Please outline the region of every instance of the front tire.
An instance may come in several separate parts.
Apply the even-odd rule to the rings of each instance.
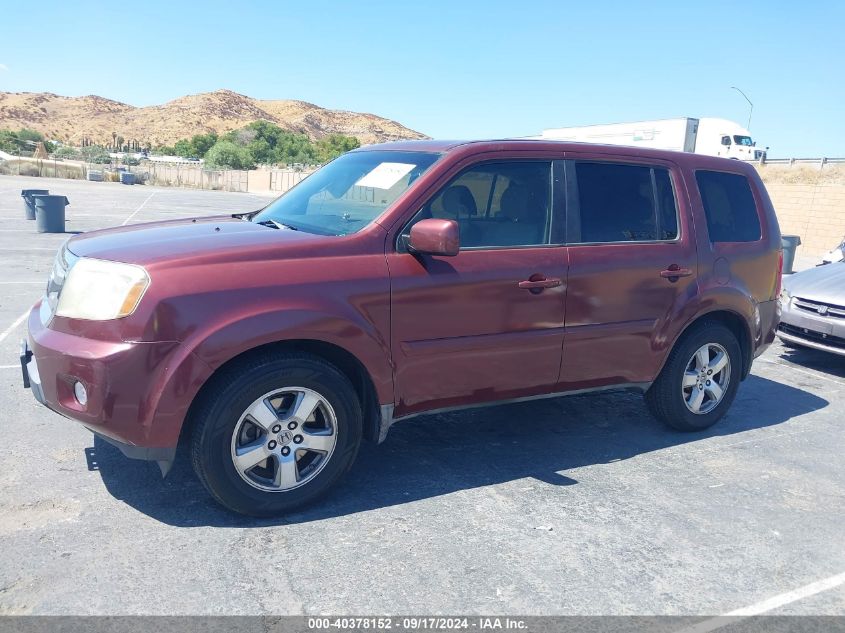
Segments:
[[[243,514],[262,517],[277,516],[309,503],[326,493],[353,464],[362,436],[362,412],[355,390],[347,377],[336,368],[319,357],[304,353],[268,354],[247,358],[216,375],[205,389],[192,414],[191,456],[196,473],[211,495],[228,509]]]
[[[742,358],[740,345],[734,333],[720,322],[704,322],[687,331],[672,350],[662,371],[645,395],[646,402],[653,415],[671,427],[683,431],[696,431],[708,428],[724,416],[735,398],[742,373]]]

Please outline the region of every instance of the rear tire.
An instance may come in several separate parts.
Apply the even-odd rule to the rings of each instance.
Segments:
[[[735,398],[742,373],[742,357],[739,342],[731,330],[719,322],[706,321],[692,327],[685,333],[672,350],[662,371],[645,395],[646,402],[653,415],[671,427],[683,431],[699,431],[711,426],[724,416]]]
[[[197,475],[212,496],[225,507],[237,513],[260,517],[277,516],[314,501],[328,491],[350,468],[357,454],[362,435],[362,412],[355,390],[347,377],[335,367],[317,356],[301,353],[277,354],[268,353],[247,358],[212,378],[192,412],[191,459]]]

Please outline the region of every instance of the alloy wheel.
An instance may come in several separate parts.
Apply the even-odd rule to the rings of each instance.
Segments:
[[[682,392],[685,404],[692,413],[702,415],[709,413],[721,402],[728,387],[731,373],[731,367],[730,358],[726,350],[722,345],[715,343],[709,343],[700,347],[692,356],[686,366],[682,382]]]
[[[314,479],[330,460],[337,443],[337,417],[329,402],[317,392],[303,387],[285,387],[265,394],[253,402],[240,417],[234,429],[231,442],[231,456],[234,467],[242,479],[255,488],[270,492],[282,492],[299,487]]]

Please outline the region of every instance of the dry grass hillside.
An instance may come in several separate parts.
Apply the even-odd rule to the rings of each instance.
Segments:
[[[313,140],[331,133],[338,133],[357,137],[362,144],[404,139],[426,138],[422,134],[391,120],[369,114],[325,109],[306,102],[291,100],[259,100],[227,90],[219,90],[214,92],[185,96],[161,105],[136,107],[97,96],[68,97],[47,93],[0,93],[0,129],[16,129],[24,127],[39,131],[51,139],[80,145],[84,137],[97,144],[111,144],[115,133],[128,141],[137,140],[142,144],[167,145],[196,134],[215,132],[219,134],[242,127],[256,120],[267,120],[275,123],[284,129],[305,134]]]
[[[821,185],[845,185],[845,165],[828,165],[821,169],[817,167],[774,165],[767,164],[757,167],[763,181],[768,184]]]

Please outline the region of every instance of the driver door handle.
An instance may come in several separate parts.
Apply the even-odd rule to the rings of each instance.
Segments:
[[[692,270],[685,268],[681,268],[676,265],[672,265],[667,269],[660,272],[660,276],[671,280],[682,277],[687,277],[692,275]]]
[[[521,289],[541,289],[557,287],[562,285],[561,279],[557,278],[544,278],[540,279],[531,279],[518,282],[518,287]]]

